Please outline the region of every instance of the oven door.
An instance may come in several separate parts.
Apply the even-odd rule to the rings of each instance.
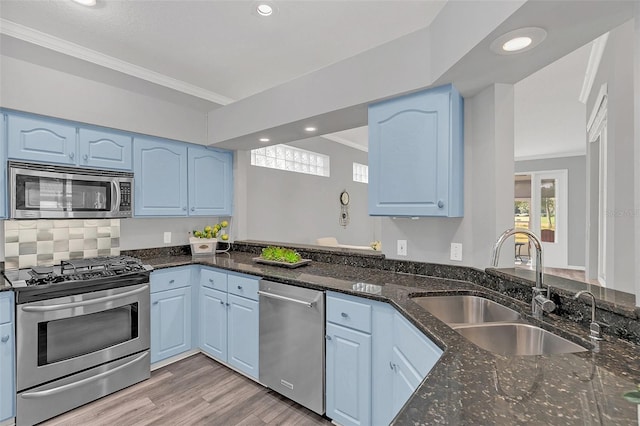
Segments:
[[[17,305],[16,313],[17,355],[17,390],[21,391],[40,384],[78,372],[148,349],[150,340],[149,311],[149,284],[142,284]]]

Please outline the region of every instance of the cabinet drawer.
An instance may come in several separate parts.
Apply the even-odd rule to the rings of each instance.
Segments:
[[[220,291],[227,292],[227,273],[222,272],[214,270],[202,268],[201,273],[200,282],[201,286],[215,289]]]
[[[151,275],[151,293],[156,293],[162,291],[190,286],[190,271],[188,267],[180,267],[178,268],[172,268],[164,270],[153,271]]]
[[[5,296],[0,294],[0,324],[8,323],[12,321],[12,316],[13,308],[10,297]]]
[[[250,277],[228,274],[228,293],[248,298],[254,300],[258,300],[259,279]]]
[[[371,333],[371,326],[372,308],[369,304],[360,302],[357,298],[350,297],[345,295],[338,295],[334,293],[327,296],[327,321],[364,332]]]

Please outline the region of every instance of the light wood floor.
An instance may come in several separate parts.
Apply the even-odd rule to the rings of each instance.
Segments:
[[[48,426],[90,426],[185,425],[330,425],[330,421],[262,386],[201,354],[198,354],[152,372],[150,379],[59,416],[42,424]]]

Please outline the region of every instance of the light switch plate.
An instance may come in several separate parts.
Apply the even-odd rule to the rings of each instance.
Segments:
[[[451,243],[450,254],[450,260],[458,261],[462,261],[462,244],[460,243]]]
[[[171,243],[171,232],[164,232],[164,243],[166,244]]]
[[[397,255],[402,256],[407,256],[407,240],[397,240]]]

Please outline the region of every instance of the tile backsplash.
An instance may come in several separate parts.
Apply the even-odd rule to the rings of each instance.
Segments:
[[[38,265],[45,266],[56,264],[63,260],[116,255],[120,255],[120,219],[76,219],[72,220],[4,220],[5,242],[5,268],[9,269],[30,267]]]

